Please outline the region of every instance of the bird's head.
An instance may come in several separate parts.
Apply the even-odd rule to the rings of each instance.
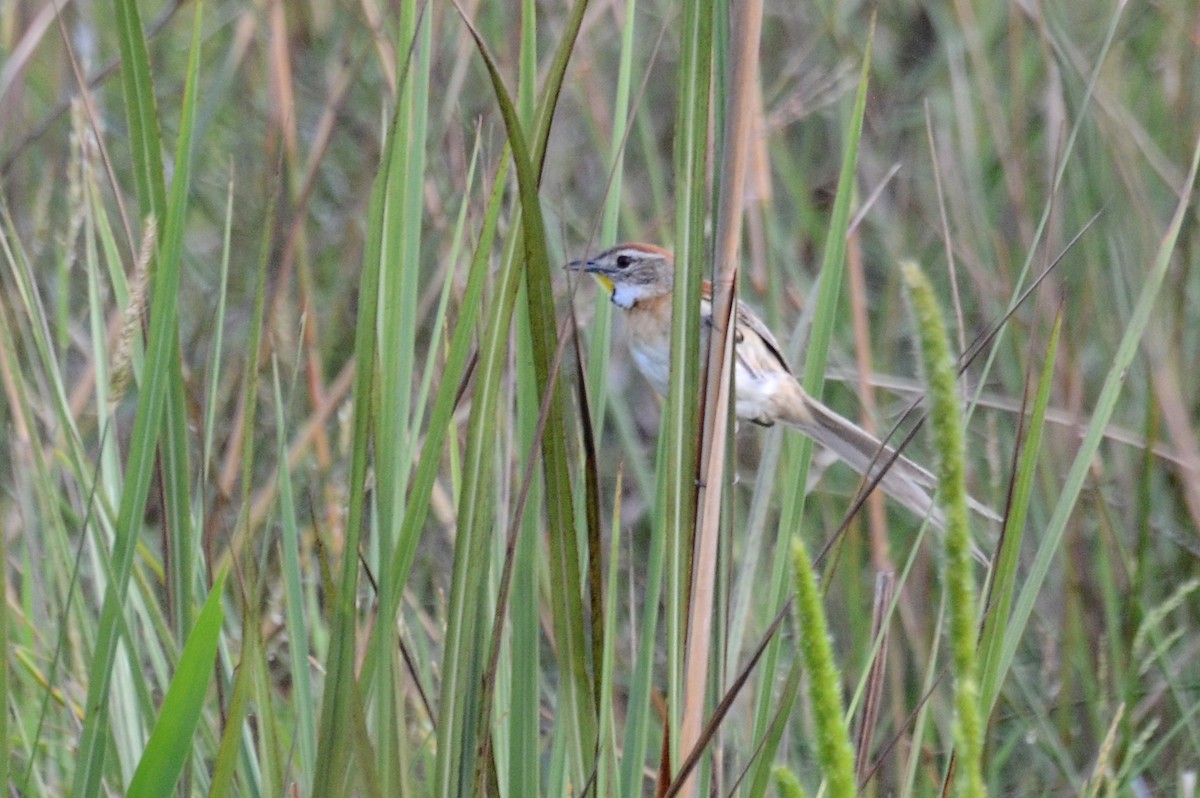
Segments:
[[[668,251],[652,245],[640,244],[621,244],[587,259],[574,261],[568,264],[568,269],[592,274],[611,291],[613,303],[627,310],[640,301],[671,294],[673,287],[674,267],[672,254]]]

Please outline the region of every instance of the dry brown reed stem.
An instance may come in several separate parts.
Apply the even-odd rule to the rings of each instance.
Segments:
[[[716,271],[713,287],[713,332],[709,335],[703,423],[701,431],[700,482],[687,632],[684,702],[680,735],[680,752],[688,752],[700,739],[703,727],[711,639],[722,490],[728,429],[733,326],[731,320],[735,305],[744,191],[751,136],[758,129],[753,114],[758,74],[757,63],[763,11],[762,0],[751,0],[736,7],[729,100],[716,241]],[[686,798],[695,797],[697,780],[689,777],[678,794]]]

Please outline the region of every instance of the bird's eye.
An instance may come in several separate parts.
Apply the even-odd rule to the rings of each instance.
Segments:
[[[633,260],[627,255],[621,255],[616,259],[616,264],[618,268],[623,269],[628,268]]]

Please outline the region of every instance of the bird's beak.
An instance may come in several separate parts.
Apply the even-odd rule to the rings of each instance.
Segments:
[[[606,276],[604,267],[598,263],[589,259],[572,261],[566,265],[566,269],[571,271],[582,272],[593,274],[604,287],[611,292],[614,287],[612,280]]]

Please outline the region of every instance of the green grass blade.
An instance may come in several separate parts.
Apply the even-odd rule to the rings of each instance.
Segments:
[[[507,784],[511,795],[535,795],[541,791],[541,754],[539,742],[542,732],[541,708],[542,666],[538,576],[541,564],[543,518],[538,510],[544,499],[544,485],[536,468],[541,403],[531,399],[539,395],[535,370],[529,358],[515,357],[515,454],[510,467],[525,494],[525,508],[515,531],[510,521],[506,538],[516,532],[515,550],[508,552],[508,541],[497,538],[493,562],[501,589],[496,601],[506,600],[506,606],[498,606],[493,616],[488,668],[496,667],[490,681],[496,688],[484,691],[481,706],[481,734],[489,734],[493,757],[477,763],[477,769],[494,769],[497,785]],[[517,111],[523,131],[533,129],[537,112],[538,14],[534,0],[521,0]],[[516,351],[532,351],[532,328],[526,290],[526,299],[518,298],[513,329]],[[505,598],[504,569],[510,569],[508,580],[509,598]],[[563,713],[564,722],[570,723],[568,713]]]
[[[499,220],[510,161],[504,157],[500,163],[484,215],[478,244],[470,266],[459,317],[452,336],[448,355],[441,367],[441,383],[435,399],[426,436],[408,494],[405,514],[400,534],[401,545],[396,548],[389,566],[389,577],[401,584],[405,584],[416,550],[416,543],[427,516],[431,493],[441,460],[443,447],[449,432],[460,385],[465,373],[475,336],[488,275],[489,259]],[[383,605],[387,617],[394,617],[399,609],[400,595],[394,595],[390,604]]]
[[[214,338],[208,376],[200,462],[202,470],[200,492],[206,493],[213,457],[213,440],[216,427],[217,398],[221,372],[220,362],[223,346],[226,311],[233,217],[235,183],[231,173],[228,186],[223,237],[217,306],[214,322]]]
[[[1046,411],[1049,401],[1062,322],[1061,312],[1056,318],[1051,334],[1016,472],[1011,504],[1008,510],[1000,548],[992,574],[987,610],[980,641],[980,695],[985,717],[989,716],[994,708],[1001,684],[1000,657],[1002,636],[1007,628],[1013,595],[1017,584],[1020,548],[1027,517],[1042,440]]]
[[[178,780],[186,759],[193,750],[194,737],[214,671],[213,665],[224,616],[222,604],[225,577],[223,573],[217,579],[188,637],[162,705],[158,720],[145,747],[145,751],[125,794],[131,798],[154,798],[170,794]]]
[[[606,593],[604,647],[600,668],[602,701],[598,727],[599,755],[597,763],[596,795],[615,794],[621,776],[618,759],[618,738],[613,706],[616,641],[619,635],[616,597],[619,589],[618,577],[622,537],[620,522],[622,472],[618,471],[609,553],[609,571]]]
[[[137,4],[129,0],[114,0],[113,5],[122,60],[122,86],[132,154],[131,163],[142,218],[154,218],[161,224],[167,212],[167,198],[162,159],[162,142],[147,44]]]
[[[416,441],[412,434],[412,410],[421,266],[421,236],[424,212],[425,161],[433,23],[425,4],[406,3],[399,10],[397,70],[406,76],[399,90],[393,133],[399,145],[389,148],[388,189],[382,221],[380,250],[378,409],[374,464],[378,506],[379,532],[370,542],[376,553],[370,559],[379,564],[391,562],[395,548],[414,544],[395,536],[403,516]],[[386,794],[395,794],[400,776],[396,687],[401,683],[394,667],[397,646],[395,623],[378,624],[372,638],[373,677],[370,686],[373,697],[373,724],[379,758],[379,788]],[[379,582],[380,602],[387,607],[397,602],[405,584],[389,579]]]
[[[634,639],[638,642],[630,683],[622,750],[620,795],[638,795],[644,791],[645,773],[651,730],[658,717],[651,703],[651,697],[656,690],[655,669],[660,659],[660,648],[657,644],[660,608],[657,598],[661,593],[666,573],[667,543],[665,536],[656,534],[651,536],[648,552],[640,575],[645,578],[641,585],[646,597]],[[660,435],[660,461],[664,442]]]
[[[665,617],[667,674],[667,719],[671,732],[671,762],[678,764],[682,758],[678,749],[684,690],[685,629],[695,512],[700,419],[700,289],[711,259],[705,243],[705,221],[708,215],[707,157],[710,138],[709,110],[712,76],[712,3],[707,1],[685,4],[681,34],[681,53],[676,80],[678,91],[675,120],[676,137],[674,159],[677,178],[676,203],[675,287],[672,302],[670,383],[659,432],[664,448],[660,457],[654,533],[666,538],[666,576]]]
[[[309,660],[309,626],[304,616],[305,598],[300,560],[301,543],[296,503],[290,472],[287,466],[287,441],[284,435],[286,424],[277,363],[273,358],[272,369],[280,467],[278,471],[280,520],[282,528],[281,551],[285,611],[288,634],[292,686],[297,717],[293,733],[296,741],[296,768],[300,774],[300,784],[306,788],[310,785],[315,766],[317,737],[313,686],[311,682]]]
[[[820,293],[813,301],[816,307],[805,357],[802,385],[810,395],[820,398],[822,393],[835,320],[839,309],[841,290],[844,279],[848,230],[855,193],[858,154],[869,87],[874,26],[873,21],[868,36],[857,91],[847,130],[836,195],[831,215],[829,231],[825,240],[820,277]],[[802,496],[795,516],[798,522],[803,509]]]

